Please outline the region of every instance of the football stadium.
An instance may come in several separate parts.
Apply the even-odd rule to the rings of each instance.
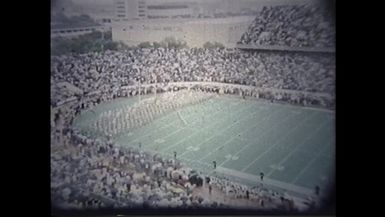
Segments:
[[[236,47],[173,47],[169,44],[161,47],[146,47],[136,46],[118,50],[106,49],[96,52],[71,53],[51,56],[51,200],[54,208],[60,210],[80,210],[152,208],[185,209],[247,209],[277,213],[308,212],[320,210],[333,193],[335,186],[335,48],[334,23],[330,9],[314,1],[289,5],[282,0],[282,4],[266,5],[253,14],[255,18],[239,39]],[[182,7],[169,4],[148,7],[161,9]]]

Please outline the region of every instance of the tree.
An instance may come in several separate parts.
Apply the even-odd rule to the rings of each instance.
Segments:
[[[224,45],[218,42],[210,43],[212,42],[207,42],[203,44],[203,47],[207,49],[213,49],[218,48],[223,49],[224,47]]]
[[[203,47],[207,49],[209,49],[213,48],[213,44],[211,42],[207,42],[203,44]]]
[[[158,42],[153,42],[153,46],[154,48],[158,48],[162,47],[162,44]]]
[[[182,40],[178,40],[173,37],[167,37],[160,43],[164,46],[170,48],[174,48],[178,49],[182,48],[187,47],[187,43],[186,42]]]
[[[151,47],[151,43],[147,41],[148,42],[142,42],[139,44],[138,45],[139,48],[150,48]]]
[[[109,50],[118,50],[118,48],[119,44],[115,42],[111,42],[113,41],[109,42],[108,42],[104,44],[104,49]]]
[[[98,52],[102,51],[102,47],[107,50],[115,50],[124,49],[128,47],[120,42],[112,42],[112,38],[106,37],[102,37],[102,33],[95,30],[94,32],[82,35],[72,38],[55,38],[51,40],[51,53],[54,55],[58,55],[70,53],[81,53],[94,52]],[[108,34],[108,32],[104,34]]]
[[[218,42],[215,42],[214,45],[215,49],[216,48],[224,49],[224,45]]]

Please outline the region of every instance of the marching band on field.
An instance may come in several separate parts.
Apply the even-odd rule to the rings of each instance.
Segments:
[[[166,112],[178,109],[188,105],[199,103],[209,99],[215,95],[212,93],[190,91],[169,92],[162,95],[155,99],[153,98],[146,99],[136,103],[132,106],[128,105],[118,109],[109,110],[101,113],[96,121],[92,124],[92,128],[106,135],[112,136],[120,134],[145,125]]]

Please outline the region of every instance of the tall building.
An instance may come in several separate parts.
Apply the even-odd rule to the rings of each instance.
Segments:
[[[116,21],[125,21],[139,19],[145,19],[146,17],[146,1],[144,0],[114,0],[115,18]]]
[[[115,16],[115,21],[141,20],[142,19],[159,19],[182,18],[189,18],[193,17],[197,15],[198,11],[197,3],[190,1],[184,1],[166,0],[162,1],[150,0],[114,0]]]

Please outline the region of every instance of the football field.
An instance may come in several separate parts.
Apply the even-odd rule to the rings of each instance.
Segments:
[[[213,98],[200,104],[190,106],[171,112],[156,119],[150,124],[130,132],[125,133],[114,139],[116,144],[122,146],[130,146],[138,148],[140,143],[142,149],[168,157],[173,159],[173,153],[177,151],[177,158],[193,168],[206,174],[222,176],[250,185],[254,185],[260,181],[259,175],[261,171],[265,174],[264,183],[277,187],[307,194],[313,191],[315,185],[319,185],[323,189],[334,181],[335,149],[334,113],[329,111],[253,100],[247,100],[234,97],[221,96]],[[91,130],[90,124],[102,111],[119,108],[124,105],[133,104],[138,98],[125,98],[102,104],[90,111],[84,113],[74,121],[74,127]],[[213,170],[213,161],[217,161],[217,170]]]

